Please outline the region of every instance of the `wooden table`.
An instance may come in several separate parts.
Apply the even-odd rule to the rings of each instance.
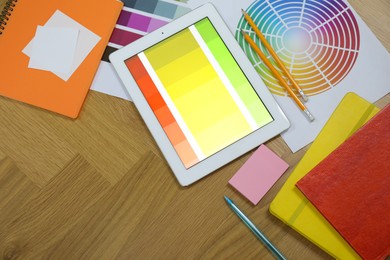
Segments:
[[[172,259],[215,258],[274,259],[269,252],[231,211],[223,199],[223,195],[229,195],[281,251],[290,259],[329,259],[328,255],[269,213],[268,206],[308,147],[292,154],[280,136],[265,144],[292,166],[257,206],[253,206],[228,185],[228,181],[249,157],[248,153],[187,189],[179,186],[135,108],[130,102],[91,91],[87,98],[80,117],[74,120],[15,101],[0,96],[0,258],[9,259],[19,258],[26,259],[147,259],[151,258]],[[384,45],[390,51],[390,2],[386,0],[363,1],[353,0],[351,3]],[[381,107],[390,102],[389,95],[376,103]]]

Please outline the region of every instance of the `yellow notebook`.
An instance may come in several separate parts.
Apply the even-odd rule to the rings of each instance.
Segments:
[[[270,212],[336,259],[360,259],[359,255],[355,252],[336,230],[327,221],[299,190],[295,184],[322,160],[334,150],[366,122],[380,110],[380,109],[353,93],[348,93],[340,103],[324,127],[289,177],[285,184],[270,205]]]

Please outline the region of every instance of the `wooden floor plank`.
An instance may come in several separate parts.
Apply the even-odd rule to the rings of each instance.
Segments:
[[[172,186],[174,179],[165,177],[170,173],[168,168],[162,160],[157,157],[152,153],[148,153],[139,160],[139,162],[95,205],[91,210],[85,214],[80,222],[74,226],[57,247],[53,248],[50,254],[52,258],[56,259],[60,258],[71,259],[114,259],[127,241],[129,237],[138,237],[142,231],[136,228],[146,221],[147,223],[157,215],[161,214],[170,207],[170,202],[175,195],[175,191],[168,188]],[[140,185],[143,183],[150,183],[150,186]]]
[[[64,169],[43,188],[34,195],[29,198],[26,204],[9,215],[14,217],[5,225],[0,226],[0,233],[5,235],[0,237],[0,252],[7,252],[7,256],[11,258],[17,256],[23,259],[39,259],[43,258],[48,259],[52,258],[48,254],[48,249],[59,243],[67,232],[73,227],[86,211],[102,197],[111,186],[94,168],[89,165],[87,161],[80,156],[76,156]]]
[[[56,134],[56,130],[53,123],[55,121],[72,121],[61,117],[56,118],[54,114],[44,113],[37,108],[21,109],[21,107],[29,108],[28,105],[17,102],[13,102],[3,97],[0,97],[0,149],[8,156],[13,159],[18,168],[40,187],[44,186],[65,167],[68,162],[78,153],[60,137]],[[60,131],[64,131],[67,129],[62,126]]]
[[[0,229],[6,225],[13,218],[15,214],[20,208],[24,207],[27,201],[38,193],[40,189],[28,178],[22,173],[11,159],[5,156],[0,162],[0,199]]]

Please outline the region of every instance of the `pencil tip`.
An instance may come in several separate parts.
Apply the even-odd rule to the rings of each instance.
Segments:
[[[243,14],[247,14],[246,13],[242,8],[241,11]]]

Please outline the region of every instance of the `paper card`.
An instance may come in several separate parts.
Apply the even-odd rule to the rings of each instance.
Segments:
[[[100,37],[82,25],[60,11],[56,10],[55,12],[45,24],[44,27],[64,27],[71,28],[79,30],[79,35],[74,56],[73,64],[71,69],[69,73],[61,74],[60,73],[59,77],[66,81],[68,80],[81,64],[84,60],[97,44],[100,41],[101,37]],[[35,39],[34,37],[28,45],[24,48],[22,52],[28,56],[31,56],[32,45]]]
[[[261,145],[245,163],[233,177],[229,180],[229,184],[231,185],[250,201],[251,201],[255,206],[287,169],[288,169],[289,165],[264,145]]]
[[[77,29],[61,27],[46,27],[38,26],[32,47],[29,64],[29,68],[32,68],[50,71],[56,74],[66,74],[70,72],[73,63],[76,46],[78,38],[79,30]]]
[[[113,96],[127,100],[132,100],[130,95],[125,89],[125,88],[111,63],[105,61],[101,61],[91,86],[91,90],[93,90]]]

